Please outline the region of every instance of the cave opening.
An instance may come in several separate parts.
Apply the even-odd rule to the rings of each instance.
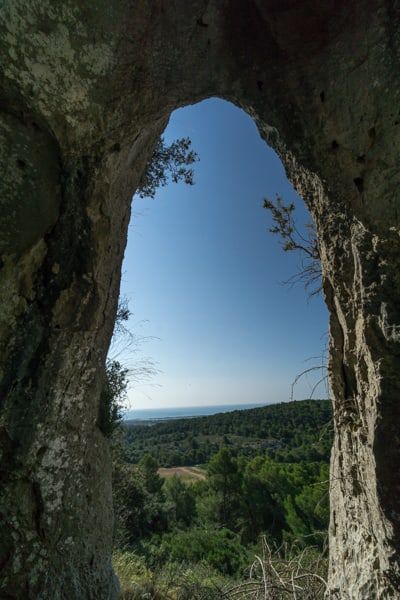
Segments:
[[[291,384],[300,372],[316,366],[293,390],[293,399],[328,398],[327,386],[315,386],[325,375],[327,311],[321,294],[309,299],[303,285],[281,285],[299,269],[299,257],[294,253],[285,253],[278,239],[268,231],[272,224],[268,212],[263,209],[263,199],[279,197],[296,206],[296,217],[300,230],[305,230],[311,218],[302,201],[289,182],[280,159],[261,137],[252,118],[235,105],[216,97],[173,112],[163,135],[167,143],[188,135],[200,159],[195,165],[194,186],[172,185],[159,189],[154,199],[135,197],[122,272],[121,297],[128,299],[133,316],[128,325],[143,342],[139,355],[144,352],[159,370],[152,378],[135,382],[130,391],[129,406],[124,418],[143,421],[147,425],[150,420],[197,416],[288,401],[292,399]],[[202,449],[207,442],[198,443],[190,431],[182,431],[182,424],[176,426],[178,443],[165,441],[169,434],[161,434],[156,447],[143,440],[130,423],[129,437],[130,459],[139,471],[142,459],[151,456],[163,477],[190,472],[206,464],[210,458]],[[221,436],[221,450],[232,450],[230,435]],[[323,491],[326,500],[328,472],[325,455]],[[136,354],[126,358],[134,371]],[[297,480],[296,494],[301,495],[304,486]],[[268,497],[266,493],[264,511],[268,513]],[[275,528],[275,516],[267,527]],[[118,558],[114,566],[118,574]]]
[[[2,200],[4,207],[1,277],[2,317],[1,333],[2,383],[1,451],[6,458],[2,463],[2,571],[1,590],[7,597],[111,597],[112,577],[109,561],[112,534],[107,441],[97,425],[102,367],[112,327],[132,189],[136,185],[150,148],[165,125],[164,117],[174,108],[213,95],[228,98],[255,114],[268,142],[278,149],[289,176],[313,213],[320,234],[325,296],[330,312],[330,382],[335,410],[335,440],[332,454],[329,598],[395,597],[399,587],[399,505],[393,482],[399,479],[398,342],[399,313],[398,134],[394,112],[398,90],[398,39],[393,35],[397,12],[393,2],[327,4],[323,5],[272,2],[226,3],[111,3],[92,11],[73,2],[38,11],[37,3],[22,1],[15,6],[5,2],[1,13],[2,43]]]
[[[173,112],[163,135],[167,143],[182,137],[189,137],[200,160],[194,166],[194,186],[179,184],[159,188],[154,199],[134,197],[128,240],[122,271],[121,297],[128,298],[132,316],[129,328],[139,330],[139,338],[145,342],[141,351],[153,361],[158,372],[151,380],[136,381],[129,395],[129,410],[153,409],[217,405],[256,405],[291,400],[291,384],[299,373],[313,368],[297,382],[293,398],[328,397],[326,385],[314,387],[323,377],[323,366],[326,356],[327,310],[321,294],[310,298],[302,285],[284,285],[299,269],[299,254],[282,251],[281,240],[268,231],[272,224],[270,216],[262,207],[264,198],[274,199],[279,195],[286,204],[294,203],[298,229],[305,231],[311,218],[303,202],[288,180],[280,159],[261,137],[252,118],[234,104],[214,97]],[[135,368],[132,356],[125,359]]]

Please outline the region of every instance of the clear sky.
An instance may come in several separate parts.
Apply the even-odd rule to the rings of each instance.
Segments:
[[[309,299],[302,286],[292,288],[279,284],[297,272],[298,259],[293,253],[283,253],[277,237],[268,232],[271,222],[270,215],[262,206],[264,196],[273,199],[277,193],[287,202],[294,202],[301,222],[306,222],[309,218],[302,201],[293,190],[276,155],[261,138],[253,121],[245,112],[221,99],[210,100],[175,111],[164,134],[166,141],[189,136],[200,160],[195,166],[195,185],[173,184],[159,190],[155,200],[134,198],[128,243],[124,261],[121,294],[127,297],[133,316],[128,326],[140,337],[147,338],[128,363],[149,357],[160,371],[157,375],[132,387],[130,391],[130,408],[282,402],[290,399],[292,380],[303,370],[321,362],[320,357],[326,347],[328,315],[322,297]],[[305,378],[295,388],[295,399],[309,398],[311,383],[321,376],[319,371],[310,380]],[[326,397],[326,390],[321,386],[314,397]]]

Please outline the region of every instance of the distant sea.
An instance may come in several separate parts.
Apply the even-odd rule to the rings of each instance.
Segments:
[[[188,418],[211,415],[219,413],[224,413],[234,411],[261,407],[266,405],[269,403],[265,403],[261,404],[245,404],[223,405],[199,406],[177,407],[161,408],[139,409],[128,410],[124,415],[124,420],[158,420],[184,418]]]

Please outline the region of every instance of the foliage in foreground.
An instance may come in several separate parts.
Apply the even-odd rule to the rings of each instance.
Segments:
[[[118,548],[119,574],[123,562],[124,599],[134,600],[139,598],[181,600],[200,600],[317,599],[322,598],[326,564],[322,532],[326,532],[329,514],[328,489],[329,465],[327,460],[303,460],[304,456],[316,451],[319,443],[313,407],[304,403],[300,415],[286,407],[272,411],[273,419],[254,420],[252,415],[242,419],[248,435],[253,424],[265,435],[279,434],[281,443],[272,456],[270,450],[249,459],[240,454],[234,444],[234,427],[240,422],[234,417],[226,426],[221,445],[208,461],[205,479],[184,481],[175,474],[164,480],[159,476],[157,459],[144,453],[139,462],[133,465],[123,431],[114,449],[114,501],[116,521],[115,542]],[[213,420],[201,421],[198,433],[212,427]],[[175,421],[179,435],[183,434],[183,422]],[[196,419],[188,419],[192,432],[196,429]],[[261,550],[256,548],[261,537],[264,541]],[[157,426],[149,426],[149,430],[156,431]],[[296,553],[291,546],[296,542]],[[279,552],[270,549],[281,547]]]
[[[144,564],[143,559],[132,552],[116,552],[113,557],[113,565],[121,584],[122,596],[124,600],[137,600],[146,598],[152,600],[322,600],[326,587],[327,562],[326,555],[315,551],[312,547],[304,548],[300,552],[294,547],[282,547],[273,551],[264,537],[261,544],[261,552],[255,556],[253,562],[240,579],[235,581],[216,572],[205,562],[192,563],[186,562],[169,562],[161,568],[150,571]]]
[[[163,481],[158,472],[158,462],[152,455],[143,453],[139,462],[132,464],[129,443],[123,431],[119,431],[119,443],[114,435],[114,501],[116,522],[115,541],[120,562],[124,560],[136,574],[125,577],[128,584],[125,599],[154,598],[218,600],[222,598],[244,600],[299,598],[322,598],[325,563],[322,531],[326,532],[329,514],[328,489],[329,465],[320,439],[322,423],[329,416],[327,403],[314,402],[276,408],[272,410],[240,411],[228,420],[187,419],[192,436],[210,434],[214,426],[224,431],[216,450],[207,462],[205,478],[182,480],[176,473]],[[244,456],[237,445],[239,428],[245,427],[245,437],[256,433],[279,440],[280,446],[251,457]],[[167,425],[182,443],[187,434],[184,421],[176,421]],[[160,451],[166,432],[154,425],[147,428],[153,435],[158,430],[158,447]],[[317,417],[318,407],[322,410],[323,418]],[[258,547],[260,538],[264,540],[261,551]],[[202,576],[197,576],[201,564]],[[279,552],[270,549],[281,547]]]

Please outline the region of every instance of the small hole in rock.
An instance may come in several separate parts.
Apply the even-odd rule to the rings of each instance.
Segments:
[[[355,185],[356,185],[357,189],[360,194],[363,193],[364,189],[364,185],[363,180],[361,177],[358,177],[353,180]]]
[[[27,163],[22,159],[17,159],[17,164],[20,169],[25,169],[27,165]]]
[[[320,94],[320,99],[323,104],[325,100],[325,94],[323,90]]]

